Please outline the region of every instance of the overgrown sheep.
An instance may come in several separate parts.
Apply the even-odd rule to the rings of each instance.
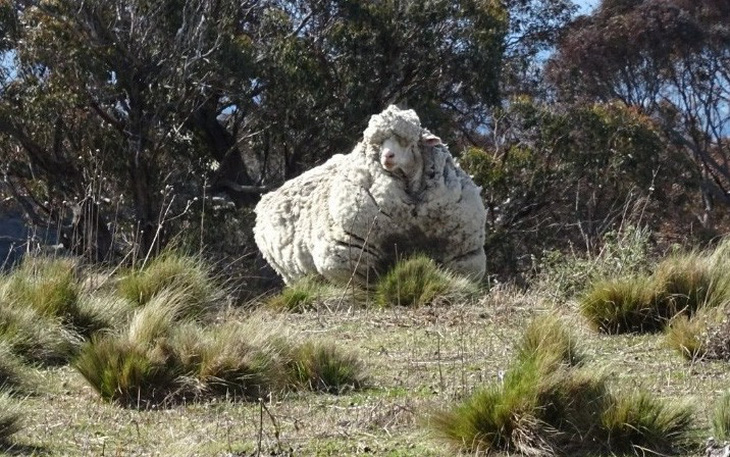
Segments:
[[[372,116],[360,142],[348,155],[335,155],[326,162],[287,182],[277,190],[263,196],[256,208],[255,240],[265,258],[288,284],[313,273],[336,283],[354,282],[366,286],[384,273],[400,258],[416,252],[424,253],[449,269],[477,280],[485,274],[486,260],[484,248],[486,213],[480,194],[480,189],[458,165],[440,139],[423,128],[415,111],[391,106],[381,113]]]

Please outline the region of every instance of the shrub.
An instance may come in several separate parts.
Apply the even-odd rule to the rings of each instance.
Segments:
[[[656,331],[664,327],[666,320],[672,317],[670,313],[666,312],[657,301],[657,294],[654,283],[649,277],[634,276],[618,280],[604,280],[593,285],[591,289],[580,301],[580,311],[588,320],[591,325],[598,330],[611,334],[631,332]]]
[[[725,441],[730,438],[730,392],[725,392],[715,406],[712,415],[712,422],[713,436],[716,440]]]
[[[154,258],[149,263],[140,269],[129,271],[121,277],[118,283],[118,291],[121,296],[141,306],[146,304],[156,295],[165,290],[172,289],[185,292],[188,297],[188,301],[192,304],[190,311],[200,313],[223,298],[221,287],[216,284],[204,262],[196,257],[184,255],[172,251],[168,251]]]
[[[385,307],[394,305],[415,307],[430,304],[441,301],[451,301],[463,298],[475,293],[478,288],[475,284],[464,278],[457,276],[438,267],[433,260],[424,255],[418,255],[398,262],[383,278],[378,281],[375,292],[375,302],[380,306]]]
[[[334,344],[313,342],[309,341],[302,344],[294,349],[290,366],[296,384],[313,390],[334,393],[340,393],[347,390],[360,389],[366,382],[363,364],[355,355],[341,352]]]

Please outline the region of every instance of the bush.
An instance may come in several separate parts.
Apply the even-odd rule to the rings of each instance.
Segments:
[[[385,307],[393,305],[415,307],[431,304],[442,301],[447,302],[465,298],[475,293],[479,289],[476,285],[465,278],[459,277],[438,267],[433,260],[424,255],[416,255],[416,256],[400,261],[382,278],[378,281],[375,292],[375,302],[380,306]]]
[[[602,245],[598,253],[592,256],[588,253],[581,255],[576,255],[572,250],[568,254],[556,251],[549,251],[544,253],[537,266],[539,273],[537,280],[538,288],[560,299],[564,299],[583,294],[588,286],[593,283],[604,281],[611,278],[648,274],[651,266],[650,231],[646,228],[629,225],[619,230],[606,233],[602,239]]]
[[[354,355],[341,352],[334,344],[326,343],[306,342],[294,349],[290,365],[293,375],[296,384],[312,390],[338,394],[348,390],[358,389],[365,385],[366,379],[362,362]]]

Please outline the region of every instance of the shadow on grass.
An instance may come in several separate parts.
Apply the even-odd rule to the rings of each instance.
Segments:
[[[46,456],[51,454],[50,450],[46,447],[42,446],[22,444],[9,442],[0,442],[0,452],[2,455],[13,456]]]

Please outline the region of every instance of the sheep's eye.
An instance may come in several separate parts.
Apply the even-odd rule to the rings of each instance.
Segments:
[[[396,137],[398,143],[401,147],[406,148],[409,144],[409,142],[405,139],[401,137]]]

